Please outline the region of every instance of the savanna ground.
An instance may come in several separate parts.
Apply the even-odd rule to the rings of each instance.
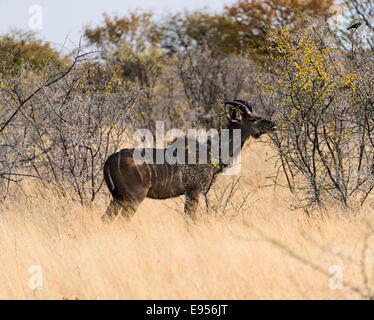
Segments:
[[[248,141],[242,154],[241,184],[246,191],[252,193],[247,206],[235,215],[216,213],[205,214],[204,201],[201,201],[200,216],[196,223],[187,223],[182,213],[184,199],[156,200],[146,199],[130,222],[117,221],[110,225],[102,224],[100,216],[104,213],[110,198],[105,187],[96,199],[88,208],[31,180],[25,180],[23,188],[28,197],[20,193],[15,201],[5,200],[0,217],[0,298],[21,299],[343,299],[370,298],[373,283],[371,257],[373,246],[370,242],[371,227],[374,223],[373,208],[369,201],[365,208],[355,212],[348,212],[332,207],[325,210],[317,210],[307,213],[302,209],[292,209],[291,205],[297,205],[297,200],[286,188],[270,186],[268,177],[275,174],[274,161],[270,159],[274,151],[264,138],[260,141]],[[43,273],[42,288],[31,290],[30,285],[35,265],[40,267]],[[217,192],[236,177],[220,176],[215,185]],[[340,274],[344,283],[340,289]]]

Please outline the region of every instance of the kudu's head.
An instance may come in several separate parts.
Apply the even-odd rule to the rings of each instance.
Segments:
[[[263,134],[269,132],[276,130],[276,126],[273,122],[254,115],[252,105],[246,101],[242,100],[226,101],[225,103],[226,109],[226,114],[228,121],[228,127],[241,129],[242,138],[246,139],[251,136],[257,139]]]

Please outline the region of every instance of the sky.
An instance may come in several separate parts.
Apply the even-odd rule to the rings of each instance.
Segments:
[[[230,4],[236,2],[235,0],[121,0],[30,0],[0,0],[0,35],[4,34],[13,29],[31,30],[37,31],[40,38],[51,43],[57,48],[63,45],[69,48],[74,48],[78,43],[83,30],[83,26],[89,24],[93,26],[100,24],[103,20],[102,15],[105,11],[110,14],[116,13],[121,16],[125,14],[129,9],[134,9],[153,10],[157,16],[165,15],[186,9],[191,10],[205,8],[214,11],[218,11],[222,9],[225,4]]]

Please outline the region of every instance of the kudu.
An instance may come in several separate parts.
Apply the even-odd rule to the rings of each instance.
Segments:
[[[219,165],[209,165],[209,155],[207,164],[202,164],[197,161],[193,164],[188,164],[188,145],[183,150],[184,164],[177,163],[173,164],[166,163],[158,164],[154,162],[150,164],[145,162],[138,164],[134,159],[134,149],[124,149],[111,155],[107,160],[104,166],[104,179],[113,197],[105,215],[101,218],[106,222],[116,217],[121,209],[123,217],[130,218],[140,204],[146,197],[156,199],[163,199],[185,195],[185,212],[194,220],[196,213],[200,194],[208,191],[216,175],[221,172],[228,165],[219,161]],[[274,123],[254,115],[251,104],[243,100],[236,100],[232,102],[225,102],[227,122],[225,126],[229,133],[229,152],[233,159],[238,155],[243,145],[249,137],[259,138],[263,134],[275,130]],[[240,129],[240,143],[238,147],[233,146],[232,133],[235,129]],[[148,149],[155,160],[156,153],[161,151],[165,154],[170,146],[163,149]],[[211,140],[206,140],[206,147],[210,155]]]

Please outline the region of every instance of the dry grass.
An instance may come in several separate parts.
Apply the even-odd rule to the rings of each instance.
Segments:
[[[26,199],[20,195],[17,203],[8,201],[0,205],[0,298],[25,299],[197,299],[334,299],[363,298],[367,287],[374,287],[371,260],[372,244],[365,249],[365,237],[372,234],[369,226],[374,224],[372,205],[356,214],[340,213],[332,208],[325,212],[316,212],[310,217],[301,210],[290,210],[288,206],[296,201],[285,188],[260,187],[268,183],[264,177],[275,172],[273,163],[265,161],[271,152],[270,147],[254,141],[245,148],[242,158],[242,181],[247,191],[255,191],[250,208],[242,212],[233,219],[226,216],[202,216],[196,224],[187,224],[182,215],[178,213],[182,207],[182,201],[165,200],[161,201],[147,199],[141,206],[132,221],[128,223],[118,221],[111,225],[103,225],[100,219],[109,201],[109,196],[103,192],[90,208],[85,208],[70,200],[57,197],[55,193],[42,188],[33,181],[24,190],[35,197]],[[333,265],[341,265],[345,284],[343,289],[333,290],[329,288],[329,268]],[[43,288],[34,290],[29,289],[30,265],[40,265],[43,271]],[[223,176],[218,179],[218,186],[228,183],[232,178]],[[365,260],[363,252],[369,253]],[[363,265],[368,272],[363,274]],[[353,290],[347,285],[356,286]]]

